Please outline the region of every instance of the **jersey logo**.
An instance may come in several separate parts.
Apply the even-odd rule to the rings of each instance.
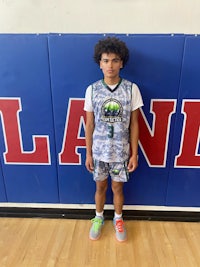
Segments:
[[[120,122],[122,121],[122,117],[123,109],[122,104],[117,100],[112,98],[105,101],[102,106],[101,111],[102,116],[101,117],[102,121],[107,122],[113,123],[116,122]]]

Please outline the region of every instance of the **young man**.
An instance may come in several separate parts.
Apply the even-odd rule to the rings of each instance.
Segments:
[[[138,139],[139,135],[138,122],[138,110],[143,104],[140,92],[136,84],[119,77],[120,70],[125,66],[129,58],[129,51],[124,42],[114,37],[108,37],[99,41],[95,47],[94,57],[95,61],[100,67],[103,73],[103,79],[96,82],[88,87],[86,91],[84,109],[86,112],[86,127],[85,131],[86,137],[86,167],[88,171],[93,173],[93,177],[96,184],[95,202],[96,204],[96,215],[92,222],[92,226],[90,230],[89,236],[91,240],[97,240],[100,236],[102,227],[104,223],[104,218],[103,214],[107,188],[108,184],[108,177],[110,176],[112,180],[112,184],[113,200],[115,212],[113,222],[115,229],[116,237],[118,241],[126,241],[127,235],[122,216],[122,212],[124,200],[123,188],[124,182],[127,182],[129,178],[129,173],[134,171],[137,167],[138,163]]]

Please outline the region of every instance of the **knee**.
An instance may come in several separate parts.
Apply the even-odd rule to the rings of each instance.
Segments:
[[[121,194],[119,195],[123,194],[123,183],[119,183],[115,182],[116,183],[112,183],[112,191],[114,195],[118,195]]]
[[[107,186],[107,181],[102,181],[104,182],[100,182],[96,183],[96,192],[100,194],[105,194],[107,190],[108,184]]]

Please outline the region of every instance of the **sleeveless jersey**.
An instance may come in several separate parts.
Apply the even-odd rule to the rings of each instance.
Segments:
[[[92,84],[92,103],[94,112],[95,122],[95,128],[93,134],[93,143],[92,150],[94,159],[101,161],[108,162],[123,162],[128,160],[130,152],[129,135],[129,129],[131,113],[132,83],[124,79],[122,79],[118,85],[113,91],[101,80],[98,81]]]

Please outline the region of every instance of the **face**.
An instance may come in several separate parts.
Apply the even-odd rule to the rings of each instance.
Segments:
[[[123,66],[123,63],[119,56],[113,53],[108,53],[110,54],[104,53],[103,53],[101,57],[100,64],[100,68],[101,68],[104,75],[104,79],[110,79],[115,80],[113,79],[118,79],[120,70]]]

